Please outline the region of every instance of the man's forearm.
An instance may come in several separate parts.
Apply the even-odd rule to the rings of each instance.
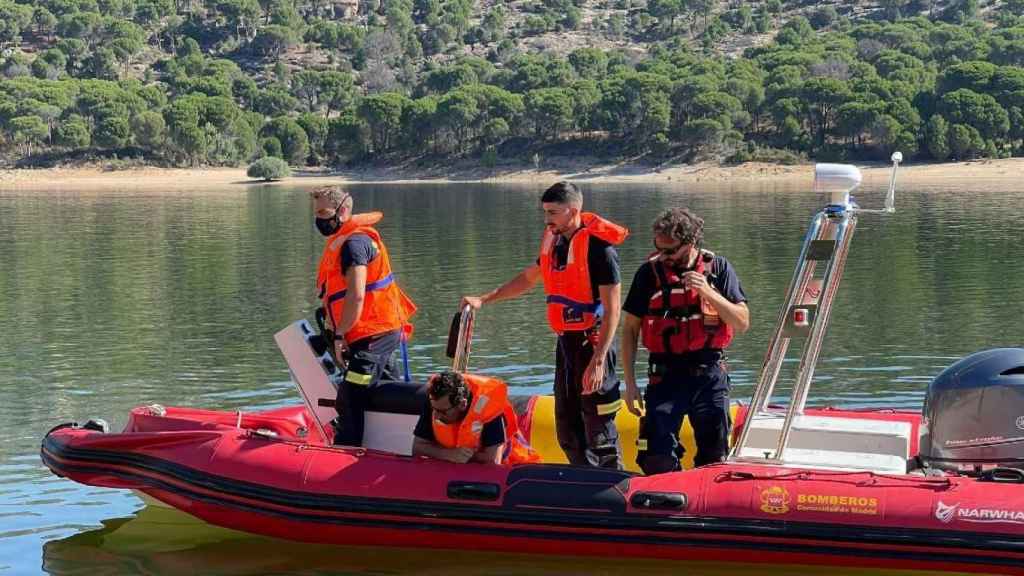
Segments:
[[[638,332],[633,324],[628,317],[624,324],[620,347],[620,351],[624,377],[627,382],[631,383],[635,382],[635,371],[634,367],[636,354],[638,345]]]
[[[601,295],[605,313],[599,333],[598,341],[595,351],[595,357],[604,358],[610,349],[613,342],[620,318],[621,292],[621,284],[600,286],[599,291]]]
[[[500,464],[502,455],[504,451],[504,443],[488,447],[475,453],[471,459],[472,462],[487,464]]]
[[[738,333],[745,333],[749,328],[749,310],[745,303],[733,303],[716,291],[712,291],[710,295],[710,303],[716,310],[721,318],[721,320],[730,326]]]
[[[358,321],[362,313],[365,297],[367,267],[363,265],[352,265],[345,274],[347,289],[343,304],[341,317],[335,327],[336,334],[342,336],[352,329]]]
[[[418,437],[414,437],[412,452],[413,456],[422,456],[449,461],[451,461],[451,450],[443,447],[435,443]]]
[[[336,333],[340,336],[342,336],[352,329],[361,315],[365,299],[363,295],[358,296],[353,295],[345,298],[341,320],[336,328]]]
[[[521,295],[532,289],[536,282],[531,276],[529,269],[522,272],[501,286],[490,292],[481,296],[482,303],[486,304],[499,302],[503,300],[511,299]]]

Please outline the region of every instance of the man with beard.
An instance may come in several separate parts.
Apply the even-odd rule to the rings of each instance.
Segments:
[[[327,338],[333,341],[334,357],[345,372],[344,381],[339,385],[336,405],[339,413],[333,443],[350,446],[361,446],[369,390],[383,375],[392,378],[391,356],[400,343],[411,334],[412,327],[407,320],[416,312],[416,307],[394,281],[388,253],[380,234],[372,225],[384,218],[380,212],[353,214],[354,199],[338,186],[329,186],[313,191],[315,223],[319,232],[327,238],[318,271],[317,287],[322,304],[317,317],[323,316],[322,327]]]
[[[582,211],[583,198],[578,188],[569,182],[559,182],[547,189],[540,198],[546,227],[537,261],[504,285],[482,296],[465,296],[461,304],[479,308],[484,304],[513,298],[523,294],[542,280],[546,295],[548,323],[557,336],[554,391],[556,432],[560,446],[571,464],[621,469],[621,449],[614,419],[622,404],[619,393],[619,381],[615,372],[615,353],[612,346],[619,319],[621,290],[618,256],[614,248],[628,236],[627,229],[593,214]]]
[[[640,427],[637,462],[646,475],[681,470],[680,459],[685,451],[677,435],[684,417],[689,415],[697,449],[694,462],[696,466],[725,460],[731,426],[729,410],[729,378],[721,359],[735,332],[743,333],[750,327],[747,300],[734,269],[726,259],[702,248],[703,220],[684,207],[665,210],[653,223],[655,253],[637,271],[623,307],[625,313],[621,353],[624,365],[627,410],[639,416],[647,406]],[[643,399],[639,398],[634,369],[638,336],[649,351],[648,384]]]

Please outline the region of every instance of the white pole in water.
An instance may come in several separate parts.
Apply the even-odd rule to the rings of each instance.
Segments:
[[[894,201],[896,175],[899,164],[903,161],[903,157],[901,151],[896,151],[891,155],[891,160],[893,164],[887,195],[886,197],[884,211],[888,213],[892,213],[895,212]]]

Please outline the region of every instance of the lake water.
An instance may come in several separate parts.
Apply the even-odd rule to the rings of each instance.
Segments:
[[[233,410],[265,409],[299,402],[271,335],[315,308],[313,280],[323,240],[313,228],[307,189],[275,186],[237,187],[210,193],[105,191],[48,194],[0,192],[0,421],[6,437],[0,444],[0,574],[194,574],[449,573],[456,570],[508,574],[672,571],[655,563],[582,565],[579,561],[445,553],[445,559],[426,563],[420,553],[307,546],[246,536],[196,524],[185,517],[147,508],[132,493],[81,486],[52,476],[38,460],[39,442],[50,426],[102,416],[119,430],[130,407],[153,403]],[[1019,247],[1024,194],[979,182],[973,186],[901,190],[895,215],[862,214],[823,348],[809,403],[849,407],[888,406],[919,408],[929,379],[959,357],[984,348],[1024,345],[1024,254]],[[411,353],[411,372],[421,376],[449,364],[443,353],[447,327],[461,294],[490,290],[535,259],[542,224],[538,201],[543,185],[353,185],[358,210],[382,210],[387,215],[378,227],[388,244],[400,283],[420,306]],[[585,186],[585,206],[631,228],[633,235],[620,249],[625,289],[651,246],[649,223],[664,206],[689,205],[706,219],[706,246],[731,259],[750,299],[752,329],[736,339],[730,353],[735,399],[749,399],[808,222],[825,198],[790,188],[619,184]],[[554,341],[545,325],[540,290],[522,299],[488,307],[478,316],[472,367],[506,379],[518,394],[550,391]],[[864,206],[880,207],[884,189],[869,186],[856,196]],[[691,565],[693,573],[742,573],[751,567]]]

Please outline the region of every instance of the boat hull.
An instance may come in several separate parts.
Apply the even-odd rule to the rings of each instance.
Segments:
[[[752,464],[726,463],[652,477],[550,464],[514,467],[463,465],[364,450],[311,444],[301,438],[307,422],[301,408],[246,415],[170,408],[161,415],[147,409],[135,409],[124,433],[110,434],[68,426],[51,430],[42,443],[42,459],[55,473],[84,484],[137,490],[215,525],[296,541],[367,546],[447,548],[604,557],[628,557],[1015,574],[1024,574],[1024,485],[984,482],[969,478],[798,469]]]

